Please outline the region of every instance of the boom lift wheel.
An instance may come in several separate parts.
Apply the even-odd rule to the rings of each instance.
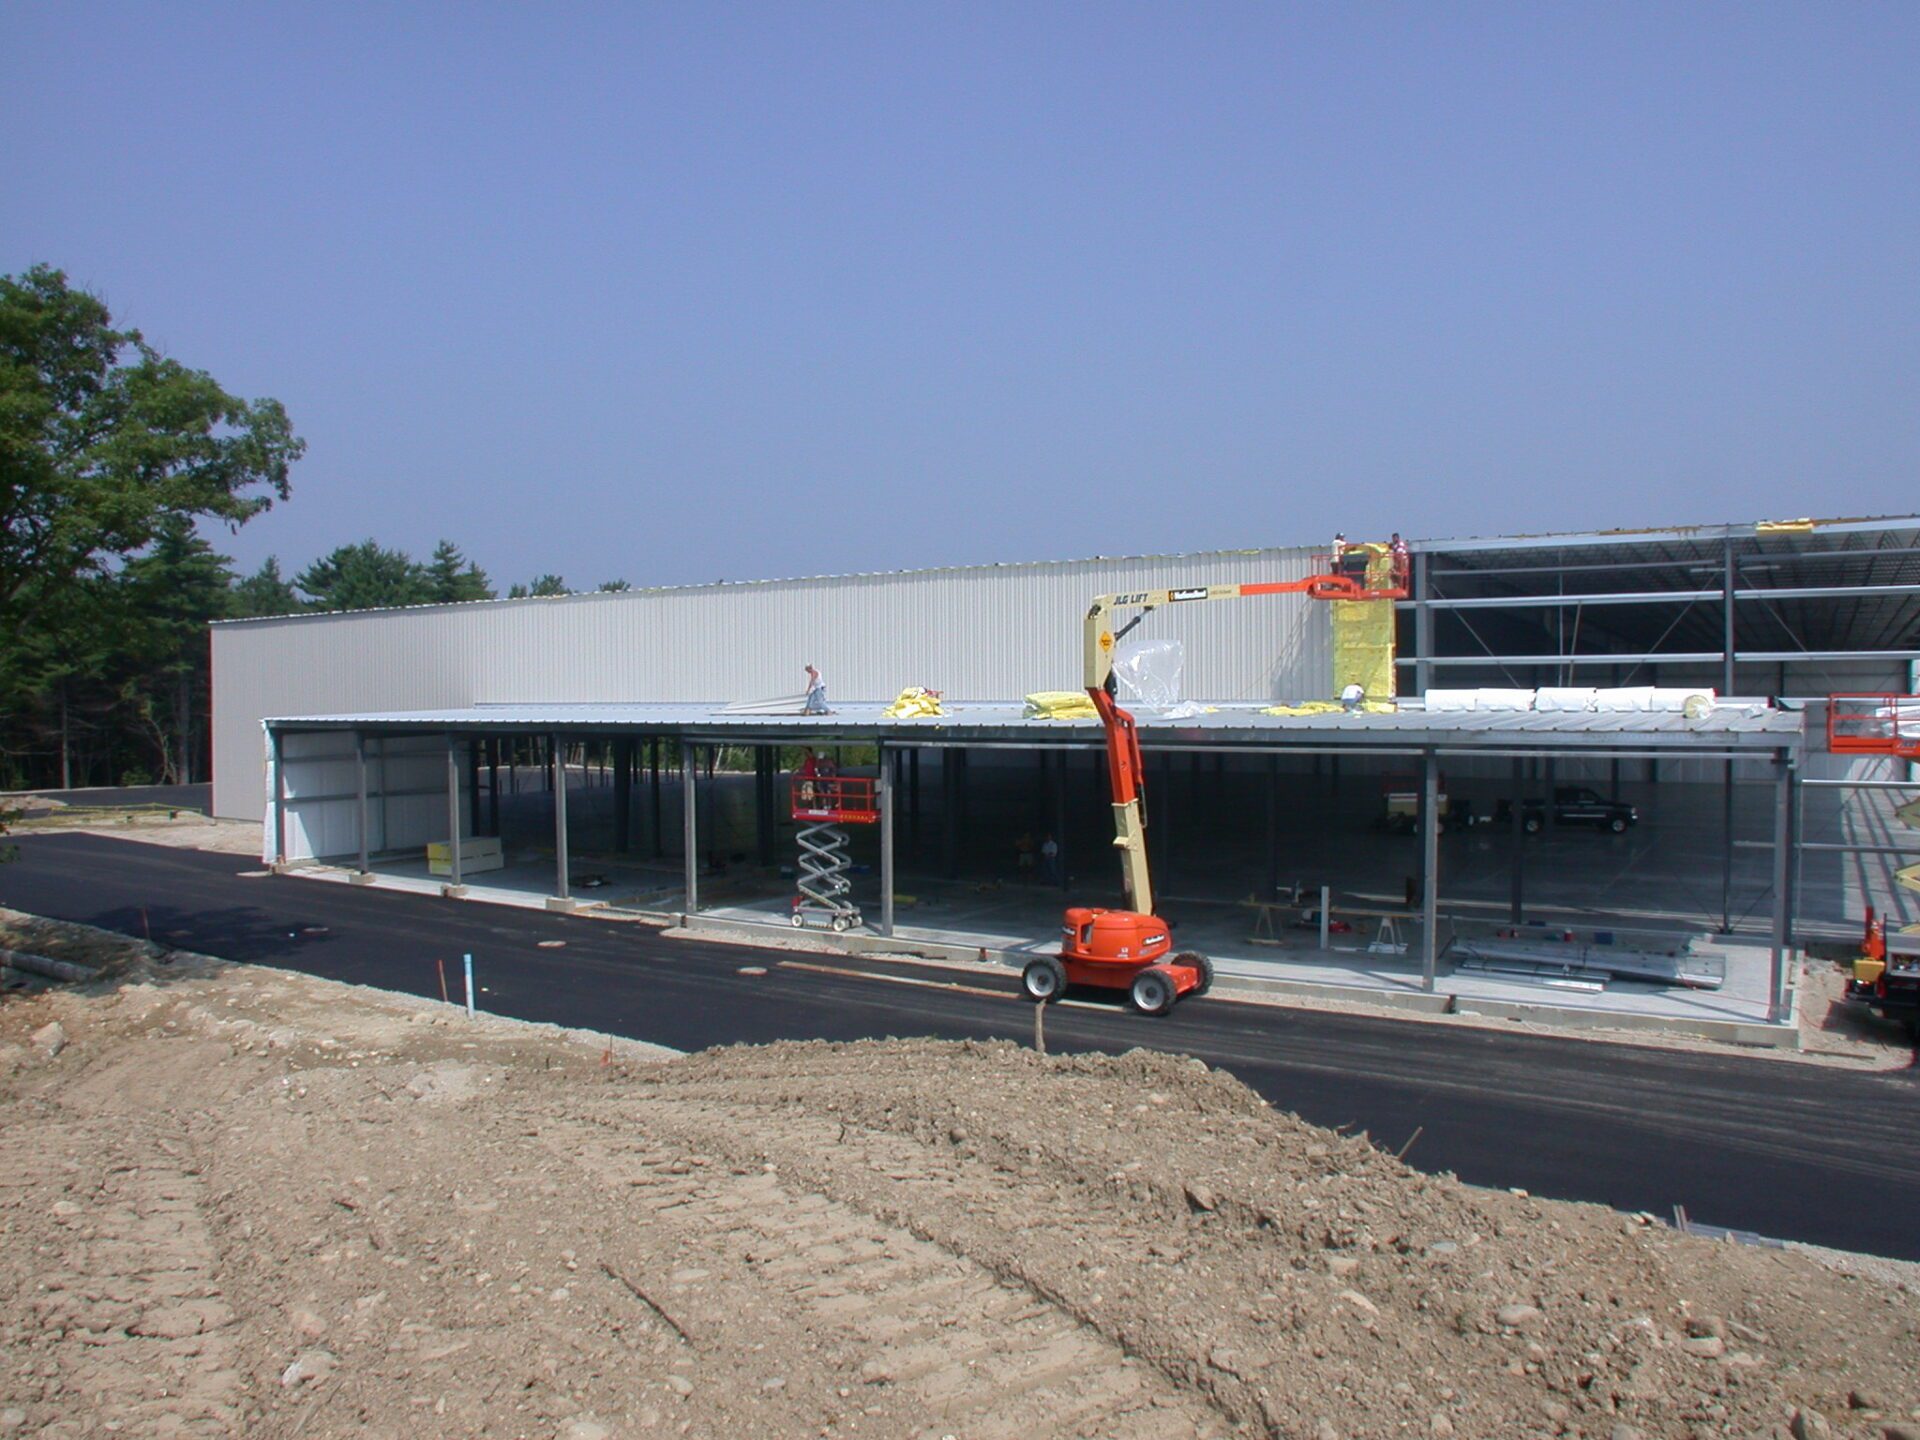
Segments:
[[[1200,979],[1190,994],[1196,997],[1205,995],[1210,989],[1214,979],[1214,967],[1210,959],[1202,953],[1189,951],[1178,953],[1169,958],[1168,964],[1188,967],[1198,971]]]
[[[1165,1014],[1172,1008],[1175,998],[1174,986],[1169,978],[1159,970],[1147,969],[1135,976],[1129,991],[1131,1003],[1142,1014],[1156,1016]]]
[[[1022,972],[1022,985],[1027,997],[1037,1003],[1044,1004],[1059,1000],[1067,984],[1064,968],[1059,961],[1050,957],[1043,957],[1030,962]]]

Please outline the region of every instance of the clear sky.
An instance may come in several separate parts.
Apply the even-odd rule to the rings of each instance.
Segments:
[[[1920,4],[1093,4],[109,5],[11,0],[0,8],[0,273],[53,262],[173,355],[245,394],[280,397],[310,445],[290,503],[219,544],[250,567],[275,552],[289,569],[368,534],[423,555],[441,535],[460,542],[500,584],[554,570],[580,588],[619,575],[637,584],[1319,541],[1332,534],[1434,536],[1920,510]]]

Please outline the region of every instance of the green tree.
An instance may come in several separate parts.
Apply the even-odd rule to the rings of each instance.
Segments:
[[[236,527],[289,495],[288,470],[304,449],[279,401],[237,399],[206,374],[162,356],[134,330],[117,330],[103,301],[69,286],[65,273],[42,264],[19,276],[0,276],[0,649],[8,649],[78,581],[151,544],[169,518],[210,517]]]
[[[329,555],[313,563],[294,578],[293,584],[322,610],[354,610],[428,603],[433,597],[428,572],[402,551],[385,549],[371,538],[359,544],[339,547]]]
[[[253,575],[234,581],[229,594],[227,612],[232,618],[250,618],[291,614],[300,611],[303,607],[294,587],[283,578],[276,557],[269,557]]]
[[[562,577],[552,574],[543,574],[533,582],[529,594],[534,597],[542,597],[563,596],[571,593]]]
[[[598,591],[604,593],[611,593],[626,592],[632,589],[631,584],[623,579],[618,579],[610,581],[603,582],[597,587]]]
[[[465,557],[459,548],[450,541],[442,539],[425,569],[431,599],[439,604],[494,599],[495,594],[484,571]]]
[[[187,783],[193,771],[193,756],[203,735],[210,667],[208,622],[227,613],[232,577],[228,561],[199,536],[189,520],[170,516],[150,549],[126,562],[113,589],[124,622],[118,631],[126,674],[118,694],[134,733],[152,747],[153,772],[166,784]]]

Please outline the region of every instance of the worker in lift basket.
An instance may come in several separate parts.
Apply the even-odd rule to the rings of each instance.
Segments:
[[[1343,709],[1347,713],[1359,712],[1365,700],[1364,688],[1356,681],[1351,681],[1342,689],[1340,697]]]
[[[815,665],[810,663],[804,668],[808,678],[805,704],[803,710],[805,714],[828,714],[825,683],[822,675]]]

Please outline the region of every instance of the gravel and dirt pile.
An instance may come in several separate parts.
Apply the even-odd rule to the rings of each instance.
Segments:
[[[1366,1141],[1307,1126],[1198,1062],[1165,1056],[1046,1057],[1006,1044],[797,1044],[655,1060],[642,1048],[260,968],[139,957],[131,946],[98,985],[6,995],[0,1017],[0,1433],[247,1436],[760,1437],[1602,1436],[1920,1435],[1920,1295],[1789,1251],[1707,1242],[1604,1209],[1477,1189],[1411,1169]]]

